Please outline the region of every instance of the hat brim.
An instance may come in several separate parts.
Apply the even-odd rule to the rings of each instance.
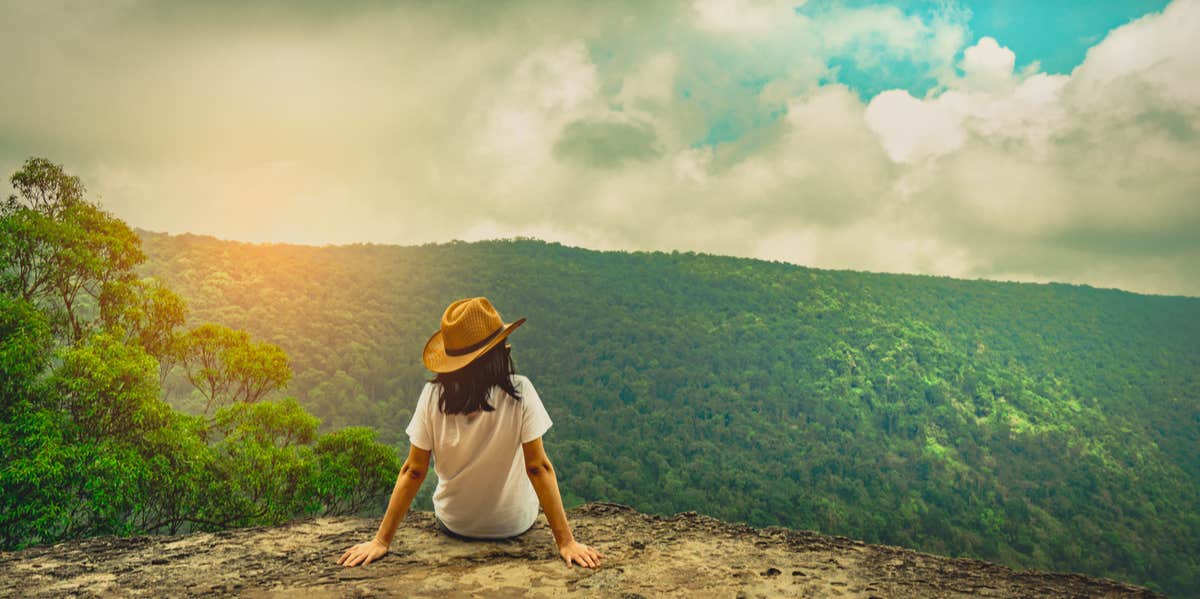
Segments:
[[[434,333],[427,342],[423,350],[422,359],[426,368],[437,373],[447,373],[461,369],[503,341],[512,331],[525,322],[526,318],[521,318],[511,323],[505,324],[501,332],[479,349],[467,354],[450,356],[446,353],[443,336],[440,330]]]

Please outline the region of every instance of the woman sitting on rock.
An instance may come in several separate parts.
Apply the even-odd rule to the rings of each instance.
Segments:
[[[511,539],[531,529],[537,518],[539,504],[545,513],[559,551],[566,564],[598,568],[603,554],[575,540],[566,519],[555,472],[540,439],[552,422],[529,378],[515,373],[506,339],[525,319],[505,324],[487,298],[476,297],[454,301],[443,313],[440,330],[434,333],[423,349],[423,364],[437,376],[425,384],[406,432],[411,442],[408,456],[401,469],[378,533],[372,540],[347,549],[337,562],[346,566],[365,565],[384,555],[427,473],[432,453],[438,482],[432,498],[439,530],[452,537],[467,540]]]

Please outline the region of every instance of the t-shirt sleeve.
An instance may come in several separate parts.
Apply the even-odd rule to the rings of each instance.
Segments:
[[[521,395],[521,402],[523,411],[522,417],[521,443],[527,443],[540,437],[551,427],[552,422],[536,390],[526,377],[522,382],[522,387],[519,391]]]
[[[420,449],[431,451],[433,445],[429,419],[429,405],[433,388],[433,384],[427,382],[419,397],[410,422],[405,430],[410,440],[410,443]]]

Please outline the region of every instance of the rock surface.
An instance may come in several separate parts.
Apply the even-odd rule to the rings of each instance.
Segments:
[[[411,512],[401,525],[388,555],[368,565],[348,568],[335,563],[344,549],[373,537],[379,521],[353,518],[309,518],[278,526],[176,536],[102,537],[0,554],[0,596],[41,597],[144,596],[342,597],[375,596],[445,597],[450,596],[515,597],[603,596],[627,598],[665,596],[738,597],[1161,597],[1142,587],[1082,575],[1018,571],[979,560],[945,558],[900,548],[775,527],[757,529],[687,512],[669,517],[642,514],[626,506],[594,502],[568,512],[575,537],[598,548],[607,558],[600,569],[570,568],[559,558],[543,514],[531,531],[512,541],[466,542],[440,534],[430,512]]]

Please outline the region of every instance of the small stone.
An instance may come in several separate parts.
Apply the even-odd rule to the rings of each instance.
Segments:
[[[644,542],[640,540],[635,540],[631,542],[631,546],[635,549],[641,550],[645,548],[646,546]]]
[[[780,575],[782,572],[778,568],[770,567],[761,574],[764,576],[771,577]]]

